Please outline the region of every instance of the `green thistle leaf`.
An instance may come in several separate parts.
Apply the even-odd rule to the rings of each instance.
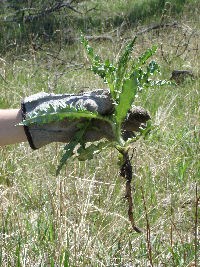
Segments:
[[[71,141],[71,142],[67,144],[64,148],[65,153],[63,155],[61,159],[58,167],[56,171],[56,176],[59,175],[60,172],[62,168],[66,163],[66,162],[69,158],[73,156],[75,147],[78,145],[78,141]]]
[[[80,161],[83,161],[92,159],[94,156],[95,155],[99,154],[102,150],[111,146],[112,146],[112,143],[108,141],[102,141],[104,142],[99,142],[96,146],[95,144],[91,144],[87,147],[84,147],[82,146],[78,149],[77,154],[78,152],[78,156],[77,156]]]
[[[150,57],[155,54],[157,50],[157,46],[153,45],[155,46],[152,46],[152,48],[147,49],[138,59],[132,66],[132,69],[136,69],[140,67],[145,64]]]
[[[127,70],[129,61],[130,61],[131,55],[133,48],[134,45],[137,37],[135,37],[125,48],[123,53],[120,57],[117,66],[116,73],[116,77],[115,92],[120,91],[122,84],[124,78]]]
[[[60,161],[59,165],[57,169],[56,174],[57,175],[59,174],[62,168],[66,163],[67,160],[74,155],[74,151],[77,145],[85,146],[84,136],[90,124],[90,121],[87,122],[83,123],[80,123],[80,124],[76,126],[79,127],[79,131],[77,131],[70,143],[67,144],[64,148],[65,153],[63,155]]]
[[[103,62],[99,56],[95,54],[93,48],[89,46],[87,39],[83,36],[81,36],[81,41],[84,46],[92,64],[91,67],[91,69],[94,73],[95,74],[99,75],[104,81],[106,83],[107,83],[110,89],[111,94],[113,98],[114,100],[115,98],[115,94],[114,87],[113,83],[115,79],[115,73],[116,67],[107,59]]]
[[[156,63],[158,62],[152,61],[151,61],[148,66],[147,68],[147,72],[148,76],[151,75],[155,74],[156,72],[160,72],[160,66]]]
[[[40,125],[53,122],[60,121],[66,118],[73,119],[78,119],[83,118],[90,119],[94,118],[103,119],[103,117],[96,112],[92,112],[80,107],[73,107],[69,105],[67,106],[59,106],[55,107],[51,105],[47,106],[49,107],[45,107],[45,109],[41,109],[35,112],[29,113],[29,115],[22,123],[23,125],[27,125],[36,124]]]
[[[134,76],[132,78],[125,80],[123,84],[121,93],[119,96],[119,101],[115,108],[115,116],[116,122],[118,125],[122,125],[121,124],[125,118],[129,109],[130,109],[133,102],[135,98],[135,96],[137,92],[137,82]]]

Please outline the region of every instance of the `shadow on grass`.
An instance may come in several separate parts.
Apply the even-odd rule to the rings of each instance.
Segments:
[[[148,20],[157,15],[161,15],[164,9],[168,8],[173,15],[181,13],[186,2],[186,0],[169,1],[163,0],[147,0],[137,3],[137,2],[132,5],[133,6],[127,7],[127,13],[125,14],[119,10],[119,13],[113,16],[112,11],[110,11],[110,18],[109,15],[105,22],[103,22],[106,27],[116,27],[120,26],[125,19],[129,26],[132,26],[138,23],[138,22],[142,22],[148,19]],[[78,17],[76,21],[77,25],[84,31],[90,28],[96,28],[101,29],[102,25],[102,19],[103,18],[91,15],[90,16],[84,17]],[[84,29],[83,27],[84,24]]]

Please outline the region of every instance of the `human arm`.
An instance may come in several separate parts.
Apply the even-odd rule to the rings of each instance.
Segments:
[[[18,143],[22,142],[27,141],[27,138],[24,131],[24,127],[18,125],[22,120],[21,110],[19,109],[0,109],[0,145],[1,147],[6,145]]]

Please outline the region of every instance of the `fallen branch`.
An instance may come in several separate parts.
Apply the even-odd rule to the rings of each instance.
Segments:
[[[86,36],[87,40],[92,41],[102,41],[107,40],[113,42],[113,38],[111,36],[105,35],[100,35],[96,36]],[[72,38],[72,41],[79,41],[82,39],[79,37],[74,37],[76,38]]]
[[[172,22],[174,23],[166,23],[153,25],[143,30],[137,32],[136,35],[140,35],[151,31],[154,30],[155,30],[171,27],[178,28],[182,27],[176,22]]]
[[[69,1],[67,2],[59,2],[49,8],[47,8],[36,14],[32,15],[24,16],[24,21],[25,23],[30,22],[36,19],[40,18],[44,16],[46,16],[54,12],[58,11],[63,8],[67,8],[72,10],[77,13],[82,14],[81,12],[76,9],[71,5],[73,1]]]

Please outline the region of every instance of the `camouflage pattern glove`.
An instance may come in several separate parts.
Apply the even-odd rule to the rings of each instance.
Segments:
[[[81,107],[85,108],[89,111],[95,111],[104,116],[112,113],[114,108],[111,97],[108,90],[99,89],[91,92],[85,92],[81,94],[57,94],[39,93],[25,98],[22,102],[22,114],[24,121],[30,112],[35,112],[38,110],[43,109],[47,106],[51,105],[55,107],[61,105],[69,105],[75,107]],[[64,120],[41,125],[33,124],[24,127],[27,138],[32,149],[37,149],[52,142],[70,142],[74,136],[78,129],[77,126],[80,122],[86,121],[86,119],[64,119]],[[150,117],[147,111],[140,107],[133,107],[129,112],[123,126],[125,132],[132,132],[136,131],[150,119]],[[85,140],[89,142],[100,140],[102,138],[113,139],[113,134],[109,123],[95,119],[92,119],[92,128],[85,133]]]

